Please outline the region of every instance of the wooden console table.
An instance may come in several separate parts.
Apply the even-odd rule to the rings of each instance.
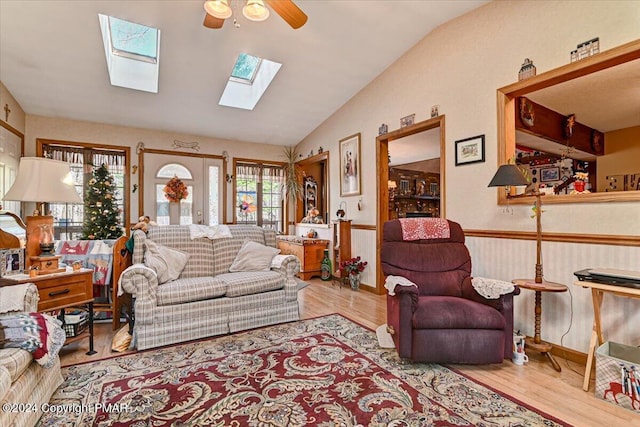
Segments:
[[[299,276],[302,280],[309,280],[312,276],[321,276],[321,264],[324,254],[324,250],[328,249],[329,240],[292,236],[279,236],[277,239],[277,245],[283,255],[294,255],[300,260],[301,266]]]
[[[602,332],[601,315],[601,310],[604,294],[607,293],[624,297],[635,298],[640,298],[640,289],[636,288],[617,285],[610,285],[587,281],[575,281],[574,285],[586,288],[591,288],[594,317],[593,328],[590,341],[587,360],[584,377],[583,390],[588,392],[590,378],[594,360],[595,352],[598,346],[603,344],[604,340]]]
[[[547,342],[541,340],[541,317],[542,311],[541,292],[567,292],[567,286],[560,284],[543,280],[542,283],[537,283],[532,279],[516,279],[511,282],[522,288],[535,291],[535,334],[533,339],[527,337],[525,347],[541,353],[547,357],[556,371],[561,372],[561,367],[553,356],[551,352],[553,345]]]
[[[94,301],[93,294],[93,270],[87,269],[81,269],[77,271],[68,271],[32,277],[26,274],[21,274],[2,278],[3,285],[8,285],[28,283],[33,283],[37,286],[39,294],[38,311],[45,312],[63,310],[70,307],[87,306],[89,318],[88,329],[76,336],[67,338],[64,345],[89,337],[89,351],[87,355],[95,354],[93,335],[93,305]]]

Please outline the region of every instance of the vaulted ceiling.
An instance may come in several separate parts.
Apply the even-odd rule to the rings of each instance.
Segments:
[[[385,0],[367,1],[361,0],[295,1],[310,19],[301,29],[293,30],[275,13],[265,22],[250,22],[238,14],[239,29],[228,21],[219,31],[203,27],[203,0],[159,1],[97,1],[75,0],[42,1],[0,0],[0,79],[28,114],[65,118],[251,142],[290,145],[300,141],[433,29],[445,22],[484,4],[484,0],[434,1]],[[161,35],[159,92],[155,94],[110,86],[98,20],[99,13],[159,28]],[[252,112],[219,106],[218,101],[237,57],[242,51],[284,64],[270,87]]]

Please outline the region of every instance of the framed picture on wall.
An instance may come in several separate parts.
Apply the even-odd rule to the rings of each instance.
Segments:
[[[340,194],[342,197],[346,196],[361,195],[361,173],[360,144],[361,134],[357,133],[339,141],[340,151]]]
[[[559,168],[557,167],[546,167],[548,168],[544,168],[540,169],[540,181],[543,182],[555,181],[560,180],[559,172]]]
[[[455,166],[466,164],[470,164],[485,161],[485,134],[476,136],[456,141],[455,144]]]

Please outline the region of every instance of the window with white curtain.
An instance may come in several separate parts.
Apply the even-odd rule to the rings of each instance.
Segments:
[[[43,157],[64,161],[69,163],[76,189],[83,200],[86,189],[86,183],[91,179],[94,168],[104,164],[113,176],[117,188],[116,195],[117,204],[121,210],[119,224],[124,227],[125,214],[124,210],[127,193],[124,188],[124,180],[126,157],[124,151],[52,144],[42,144]],[[54,230],[56,239],[78,239],[82,237],[82,229],[84,218],[84,204],[68,204],[50,203],[47,209],[54,218]]]

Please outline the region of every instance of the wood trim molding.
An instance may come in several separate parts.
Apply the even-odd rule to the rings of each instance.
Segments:
[[[373,231],[377,230],[377,226],[376,225],[358,224],[353,224],[352,222],[352,229],[365,230],[371,230]]]
[[[377,173],[376,177],[377,193],[377,216],[376,229],[377,233],[376,242],[376,293],[385,294],[384,277],[381,266],[382,225],[389,219],[388,210],[389,191],[387,185],[389,178],[389,142],[398,139],[418,133],[433,129],[440,129],[440,192],[441,196],[440,205],[440,218],[446,218],[446,187],[446,148],[445,125],[445,114],[380,135],[376,137],[376,159]]]
[[[629,246],[636,247],[640,246],[640,236],[626,235],[577,234],[569,233],[556,233],[542,232],[542,240],[546,241],[568,243],[595,244],[618,246]],[[492,230],[485,230],[465,229],[464,232],[467,237],[493,238],[504,239],[529,240],[536,240],[536,232]]]
[[[196,153],[178,152],[169,150],[148,148],[145,147],[139,150],[138,155],[138,176],[139,178],[138,211],[143,210],[144,204],[144,153],[174,156],[204,158],[223,160],[222,165],[223,169],[222,174],[223,179],[225,179],[227,174],[227,163],[228,163],[222,155]],[[222,223],[227,225],[227,186],[226,181],[223,184],[223,193],[222,197],[224,206]]]
[[[567,64],[524,80],[497,89],[497,123],[498,165],[503,165],[514,155],[515,151],[516,106],[514,105],[517,97],[611,67],[640,58],[640,39],[638,39],[573,63]],[[628,202],[640,200],[640,191],[627,191],[623,192],[610,192],[573,195],[557,195],[543,198],[543,204],[578,203],[595,203]],[[497,187],[498,205],[513,204],[528,204],[533,203],[534,197],[525,197],[508,200],[504,188]]]
[[[122,146],[81,142],[36,138],[36,153],[37,157],[43,157],[43,145],[47,144],[52,145],[56,145],[87,148],[92,149],[104,149],[122,152],[125,156],[124,181],[123,186],[128,195],[131,187],[131,162],[132,164],[131,148],[127,146]],[[131,200],[132,196],[124,198],[124,225],[125,235],[129,232],[131,225],[130,219],[131,215]]]
[[[2,127],[17,136],[21,139],[20,156],[21,157],[25,156],[24,155],[24,151],[25,139],[24,134],[15,128],[13,127],[8,123],[2,120],[0,120],[0,127]]]

